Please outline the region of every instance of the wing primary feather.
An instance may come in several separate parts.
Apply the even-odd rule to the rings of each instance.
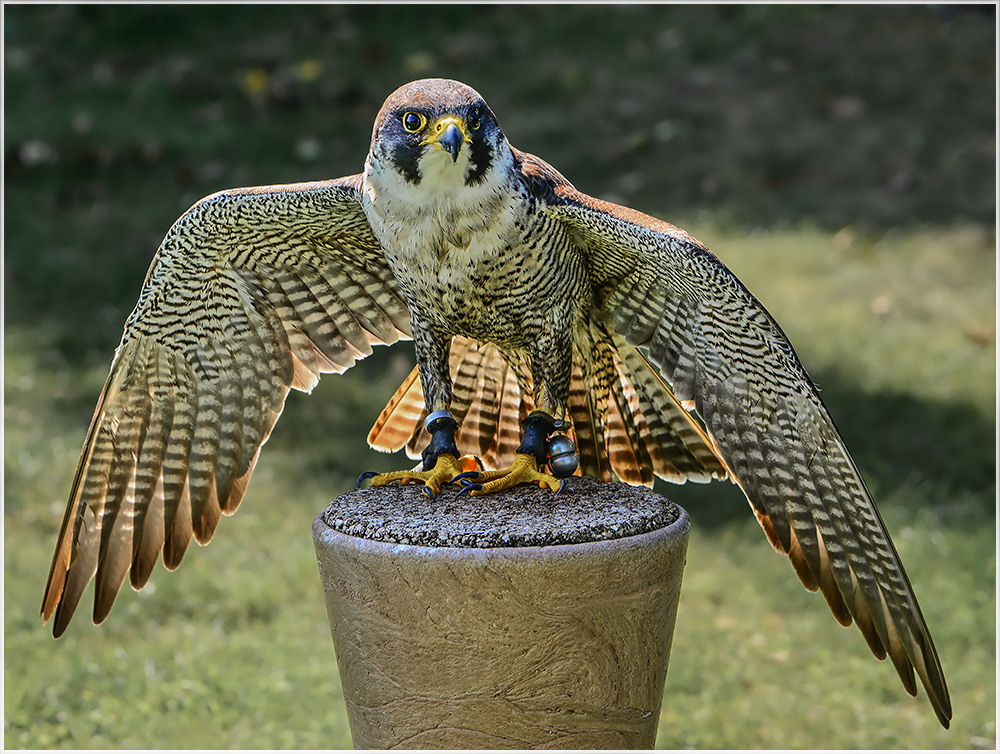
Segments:
[[[164,504],[163,479],[161,475],[158,479],[141,524],[137,521],[137,527],[133,540],[133,552],[130,573],[130,584],[134,590],[141,590],[148,581],[160,553],[163,549],[165,532],[164,523]]]
[[[173,356],[175,381],[173,385],[174,419],[164,453],[162,482],[164,517],[163,521],[164,533],[163,552],[165,565],[172,571],[179,563],[191,532],[185,536],[183,532],[186,520],[189,528],[191,518],[188,482],[191,452],[199,408],[199,398],[196,388],[194,372],[182,354],[174,352]]]
[[[67,567],[65,579],[55,615],[53,634],[57,638],[61,636],[73,615],[84,590],[97,571],[100,542],[100,518],[103,506],[103,496],[107,487],[108,466],[89,468],[80,501],[80,513],[73,536],[74,555]],[[113,453],[112,442],[107,433],[102,433],[95,441],[95,455],[102,457]]]
[[[173,385],[175,379],[172,357],[162,348],[154,345],[149,348],[149,388],[152,404],[146,432],[136,465],[134,514],[130,582],[136,590],[145,584],[162,547],[164,506],[163,491],[163,463],[175,413]]]
[[[197,376],[199,406],[190,453],[187,484],[189,492],[190,512],[192,526],[199,527],[203,515],[207,514],[210,520],[214,514],[213,507],[217,507],[216,480],[216,466],[218,461],[223,409],[223,378],[220,374],[227,366],[218,360],[219,351],[210,344],[205,344],[186,354]]]
[[[100,521],[100,546],[95,580],[94,623],[99,624],[107,617],[131,563],[135,528],[136,473],[139,460],[135,448],[141,453],[153,405],[148,386],[146,356],[147,347],[140,351],[133,373],[135,379],[118,394],[122,404],[118,409],[119,418],[114,437],[114,455],[107,493]]]
[[[114,403],[126,371],[125,364],[134,358],[134,350],[122,347],[116,355],[90,424],[57,541],[43,598],[41,616],[45,622],[58,612],[53,628],[54,637],[61,636],[71,618],[84,588],[96,572],[99,543],[96,517],[89,505],[102,506],[110,472],[110,460],[114,451],[105,425],[106,409]],[[87,572],[86,579],[80,576]]]
[[[169,570],[175,570],[180,564],[193,533],[189,485],[185,482],[175,508],[172,523],[166,533],[164,541],[163,558],[164,566]]]

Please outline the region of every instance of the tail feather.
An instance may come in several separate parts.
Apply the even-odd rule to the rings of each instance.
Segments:
[[[422,424],[424,412],[424,403],[421,391],[418,368],[414,367],[384,408],[370,431],[367,439],[370,446],[378,450],[393,452],[399,450],[405,446],[412,436],[414,427]]]
[[[481,459],[486,468],[502,468],[512,461],[520,444],[520,426],[523,419],[530,413],[532,402],[531,395],[522,393],[514,369],[505,363],[503,371],[503,382],[500,390],[496,426],[492,443]]]
[[[483,377],[483,354],[475,342],[464,338],[455,340],[452,345],[450,355],[450,365],[453,375],[453,399],[451,409],[454,417],[461,427],[464,423],[470,409],[475,403]],[[420,448],[428,440],[430,436],[424,435],[421,439]],[[415,442],[419,439],[413,438]]]
[[[672,482],[718,480],[730,476],[697,418],[687,412],[648,361],[634,348],[616,336],[612,342],[602,341],[585,361],[575,353],[567,407],[568,433],[575,441],[581,459],[578,473],[609,481],[616,477],[629,483],[651,485],[655,474]],[[501,468],[510,464],[521,438],[520,423],[533,408],[532,387],[524,362],[492,346],[457,336],[452,343],[450,363],[455,391],[451,411],[460,425],[456,438],[460,451],[477,453],[486,468]],[[372,428],[367,441],[373,448],[389,452],[405,449],[409,457],[417,459],[430,438],[422,426],[426,413],[418,373],[415,368],[389,401]]]
[[[611,482],[612,474],[607,453],[603,452],[604,444],[604,434],[599,416],[600,412],[594,402],[594,397],[585,384],[582,368],[578,359],[574,359],[567,409],[568,417],[572,427],[571,435],[575,442],[580,460],[579,474]]]
[[[474,453],[482,459],[489,456],[497,435],[503,431],[500,421],[500,396],[506,377],[506,365],[491,346],[490,349],[498,357],[491,360],[485,349],[469,351],[467,358],[475,368],[471,389],[465,392],[466,400],[461,402],[453,401],[452,409],[457,411],[456,420],[460,420],[460,429],[455,441],[461,443],[460,448]],[[456,376],[461,376],[464,370],[460,366]]]

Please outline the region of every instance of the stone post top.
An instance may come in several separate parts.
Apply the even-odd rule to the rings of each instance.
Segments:
[[[354,490],[334,499],[320,517],[329,528],[346,535],[379,542],[437,548],[505,548],[579,544],[632,537],[656,531],[680,522],[686,531],[688,524],[686,513],[668,499],[648,488],[619,482],[603,483],[591,477],[570,477],[559,494],[528,485],[480,497],[461,494],[459,485],[447,485],[434,501],[425,495],[419,485],[391,485]]]

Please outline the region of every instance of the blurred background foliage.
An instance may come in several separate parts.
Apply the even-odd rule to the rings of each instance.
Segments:
[[[665,747],[970,747],[995,745],[995,337],[996,23],[993,6],[587,5],[154,6],[4,4],[4,300],[5,744],[12,747],[306,748],[350,746],[307,527],[325,500],[350,486],[359,471],[408,463],[367,451],[364,433],[413,361],[408,344],[381,351],[342,377],[326,377],[311,399],[293,395],[259,466],[239,516],[222,523],[217,541],[139,594],[124,593],[106,626],[91,628],[84,610],[65,638],[54,643],[36,619],[48,561],[83,437],[115,346],[156,246],[173,220],[200,197],[224,188],[336,177],[361,171],[374,116],[389,91],[424,75],[459,78],[483,93],[513,144],[548,160],[583,191],[669,219],[708,243],[781,321],[824,395],[892,530],[940,649],[957,704],[953,731],[939,732],[925,703],[908,700],[889,668],[872,661],[856,631],[842,632],[767,546],[735,487],[663,488],[690,511],[695,525],[659,741]]]

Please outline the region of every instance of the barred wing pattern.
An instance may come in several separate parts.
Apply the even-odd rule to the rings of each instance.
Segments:
[[[555,170],[525,154],[525,169],[552,197],[548,211],[572,229],[587,258],[598,306],[611,327],[633,345],[647,348],[650,361],[659,366],[678,399],[697,410],[734,480],[741,486],[772,545],[789,556],[803,584],[811,591],[821,590],[838,620],[845,626],[855,621],[879,660],[889,655],[908,693],[916,696],[915,669],[943,726],[949,727],[951,703],[939,659],[906,574],[870,494],[814,386],[778,325],[735,276],[698,241],[671,225],[623,207],[593,199],[573,189]]]
[[[197,203],[173,225],[155,255],[138,302],[128,321],[89,429],[53,557],[41,612],[46,621],[55,614],[53,634],[64,632],[88,583],[96,577],[93,620],[98,624],[107,616],[127,572],[135,589],[144,586],[161,551],[166,568],[176,569],[192,536],[202,545],[210,540],[221,515],[236,511],[260,451],[281,411],[289,388],[311,391],[322,372],[341,372],[372,351],[372,344],[389,344],[410,335],[409,312],[359,202],[360,175],[333,181],[234,190],[216,194]]]

